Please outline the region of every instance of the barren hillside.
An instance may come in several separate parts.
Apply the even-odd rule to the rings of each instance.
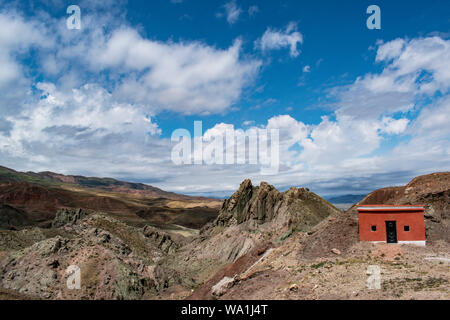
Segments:
[[[439,173],[416,178],[404,187],[386,188],[374,191],[362,200],[361,204],[422,204],[426,205],[427,246],[422,248],[405,245],[377,245],[359,242],[357,217],[355,207],[343,212],[306,188],[293,188],[283,193],[265,182],[253,187],[250,180],[243,181],[239,188],[229,199],[225,200],[213,219],[198,231],[175,224],[161,224],[157,227],[149,225],[149,220],[158,218],[165,223],[184,217],[186,225],[193,222],[192,216],[181,214],[171,216],[170,211],[183,206],[193,214],[209,203],[164,199],[138,199],[131,194],[119,195],[103,191],[101,195],[86,191],[66,194],[66,189],[21,182],[3,183],[2,201],[14,202],[17,208],[9,204],[2,205],[2,225],[10,230],[0,230],[0,296],[4,298],[77,299],[352,299],[450,299],[448,265],[450,258],[449,229],[448,225],[450,177],[449,173]],[[20,207],[46,210],[47,205],[57,212],[47,217],[51,221],[44,227],[26,226],[31,215]],[[67,291],[65,271],[69,265],[78,265],[82,271],[82,291]],[[375,291],[366,287],[368,266],[380,267],[382,278],[381,287]],[[83,203],[87,199],[96,204],[95,208],[74,209],[58,206]],[[141,224],[130,218],[129,208],[142,208],[134,213]],[[98,212],[99,205],[104,205],[109,212]]]
[[[360,204],[422,204],[426,205],[427,231],[427,247],[423,248],[405,245],[377,245],[359,242],[357,217],[355,206],[346,212],[332,212],[319,223],[308,230],[297,230],[289,237],[283,237],[269,243],[260,242],[260,246],[226,265],[192,294],[187,295],[188,299],[432,299],[449,299],[450,279],[448,271],[448,264],[450,260],[450,244],[448,238],[450,231],[448,224],[449,210],[450,173],[437,173],[416,178],[404,187],[385,188],[371,192]],[[382,287],[378,290],[368,289],[366,285],[368,266],[378,265],[382,273]],[[257,233],[261,238],[273,240],[274,238],[263,236],[266,230],[260,225]],[[220,232],[232,238],[234,233],[229,227]],[[232,197],[225,203],[235,202]]]
[[[179,225],[191,228],[200,228],[206,223],[216,218],[221,202],[220,200],[179,195],[162,191],[155,194],[156,188],[141,184],[133,184],[110,179],[106,179],[65,176],[47,172],[39,174],[29,173],[21,173],[0,166],[0,204],[9,206],[10,210],[21,211],[25,216],[20,222],[16,219],[10,219],[2,218],[4,227],[16,228],[27,225],[37,225],[45,227],[51,223],[59,209],[66,208],[81,208],[109,213],[120,220],[136,226],[142,226],[147,223],[161,226],[174,225]],[[90,185],[85,181],[90,181]]]

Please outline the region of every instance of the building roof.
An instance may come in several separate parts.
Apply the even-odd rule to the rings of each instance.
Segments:
[[[422,213],[425,209],[424,206],[420,205],[361,205],[357,207],[357,211],[360,212],[393,212],[415,212],[422,211]]]

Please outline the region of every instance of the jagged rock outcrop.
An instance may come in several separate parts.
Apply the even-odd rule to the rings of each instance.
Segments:
[[[147,225],[143,229],[143,234],[147,237],[153,240],[159,249],[165,253],[172,253],[176,251],[178,247],[178,244],[171,239],[170,235],[159,230],[153,227]]]
[[[176,274],[168,268],[162,269],[158,264],[175,245],[171,243],[170,237],[156,236],[157,241],[152,238],[157,233],[146,230],[147,235],[143,234],[142,229],[135,228],[104,214],[92,213],[84,217],[82,210],[72,210],[68,224],[64,224],[64,228],[48,229],[42,234],[39,228],[17,231],[2,230],[13,238],[27,236],[27,241],[17,241],[15,248],[0,253],[0,287],[25,296],[48,299],[141,299],[156,293],[178,279]],[[79,266],[82,287],[78,290],[71,290],[66,286],[68,266]]]
[[[59,210],[58,210],[52,224],[52,227],[56,228],[68,224],[73,224],[89,215],[92,211],[82,209],[80,208],[75,209],[71,208],[64,208]]]
[[[284,192],[280,192],[274,187],[263,181],[259,186],[253,186],[250,180],[244,180],[238,190],[228,199],[224,201],[218,216],[214,221],[200,230],[199,237],[179,250],[176,262],[171,263],[184,278],[193,278],[193,283],[200,284],[206,281],[221,268],[246,256],[256,248],[268,243],[273,243],[277,245],[286,241],[297,233],[307,231],[330,215],[340,215],[341,211],[317,195],[305,188],[292,188]],[[221,280],[223,276],[215,280],[215,284]],[[305,232],[299,236],[306,236]]]
[[[280,192],[273,186],[265,182],[261,182],[260,186],[254,187],[249,179],[242,182],[238,190],[227,200],[225,200],[217,218],[213,224],[214,226],[223,227],[246,222],[250,224],[260,225],[268,222],[272,222],[280,227],[287,227],[293,230],[307,231],[312,227],[331,214],[340,212],[339,210],[329,203],[306,188],[292,188],[285,192]]]

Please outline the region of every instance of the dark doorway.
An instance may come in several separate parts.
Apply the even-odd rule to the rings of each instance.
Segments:
[[[396,225],[396,221],[386,221],[386,229],[387,239],[387,243],[397,243],[397,236]]]

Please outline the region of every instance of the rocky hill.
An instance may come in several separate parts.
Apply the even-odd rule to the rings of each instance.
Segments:
[[[161,226],[174,224],[192,228],[200,228],[206,223],[215,219],[221,203],[220,200],[185,196],[171,193],[146,185],[123,182],[112,179],[92,178],[87,178],[79,176],[65,176],[48,172],[42,173],[21,173],[8,168],[0,167],[0,205],[8,206],[0,210],[5,213],[0,219],[0,226],[8,227],[38,226],[49,227],[55,217],[57,211],[63,208],[80,208],[108,213],[121,220],[137,226],[142,226],[147,222]],[[16,212],[16,218],[12,218],[11,211]]]
[[[103,191],[114,192],[137,195],[149,198],[163,198],[177,200],[205,199],[201,197],[192,197],[162,190],[156,187],[140,183],[134,183],[121,181],[111,178],[86,177],[77,175],[67,175],[46,171],[37,173],[33,172],[20,172],[4,167],[0,166],[0,182],[25,182],[47,186],[59,186],[63,185],[94,189]]]
[[[177,257],[170,257],[164,262],[174,267],[183,279],[191,279],[191,286],[196,287],[206,282],[223,268],[238,261],[245,260],[246,264],[254,262],[257,255],[251,253],[278,245],[296,233],[305,233],[329,216],[342,212],[317,195],[307,189],[301,188],[292,188],[285,192],[280,192],[266,182],[262,182],[259,186],[253,186],[250,180],[244,180],[238,190],[228,199],[224,201],[218,216],[215,220],[201,229],[199,237],[180,249]]]
[[[0,221],[5,228],[0,230],[0,298],[74,299],[341,299],[450,299],[450,279],[448,275],[448,262],[450,258],[449,228],[448,224],[450,179],[450,173],[439,173],[415,178],[407,186],[379,189],[366,196],[360,204],[422,204],[426,205],[427,244],[425,248],[393,245],[377,245],[359,242],[357,217],[355,207],[343,212],[306,188],[292,188],[282,193],[264,181],[258,186],[253,186],[250,180],[243,181],[238,189],[229,199],[225,200],[213,219],[198,231],[172,225],[165,228],[152,226],[145,218],[160,213],[163,205],[169,208],[180,206],[180,201],[166,199],[162,202],[153,202],[154,207],[148,207],[148,202],[162,199],[137,199],[132,196],[115,197],[107,193],[101,196],[128,206],[141,205],[142,210],[136,216],[143,224],[137,224],[131,219],[126,207],[118,207],[117,211],[103,212],[87,208],[67,207],[58,208],[45,228],[27,225],[28,213],[6,203],[0,209],[3,213]],[[22,206],[40,202],[48,204],[58,202],[64,189],[21,182],[28,187],[38,190],[33,197],[24,197],[19,190],[14,189],[15,181],[3,185],[17,191],[0,193],[3,199],[21,199]],[[383,280],[381,290],[370,290],[366,288],[367,268],[375,265],[381,267]],[[81,268],[82,290],[69,290],[66,285],[67,268],[73,264]],[[81,200],[72,194],[71,200],[76,204]],[[83,197],[100,196],[92,193],[83,193]],[[198,202],[190,203],[195,213]],[[189,221],[192,217],[181,214]]]
[[[292,188],[285,192],[281,193],[274,187],[263,181],[259,186],[254,187],[249,179],[241,183],[239,190],[232,195],[229,199],[224,201],[218,216],[212,225],[219,227],[227,227],[231,225],[246,223],[256,225],[256,226],[268,223],[272,224],[278,229],[287,229],[293,231],[307,231],[326,217],[332,213],[338,212],[338,209],[322,198],[315,194],[304,188]]]
[[[0,231],[1,238],[9,241],[0,242],[0,267],[1,291],[13,292],[16,296],[41,299],[134,299],[151,298],[159,291],[178,280],[177,276],[168,269],[161,270],[156,263],[170,253],[174,253],[179,245],[169,234],[150,227],[136,228],[127,225],[102,213],[85,211],[81,209],[59,211],[51,229],[26,229],[19,231],[21,235],[17,237],[15,231]],[[70,266],[78,266],[81,271],[81,290],[70,290],[66,284],[68,277],[67,271]]]
[[[416,178],[404,187],[386,188],[372,192],[363,199],[361,204],[422,204],[426,205],[427,247],[423,248],[411,246],[379,245],[359,242],[356,206],[345,212],[332,210],[318,223],[309,225],[293,218],[289,209],[280,211],[281,203],[287,203],[289,191],[281,195],[265,184],[259,189],[251,188],[248,181],[244,182],[238,192],[225,202],[217,219],[202,233],[213,234],[219,230],[218,234],[197,245],[207,252],[214,252],[217,247],[221,256],[229,258],[217,271],[192,293],[187,299],[396,299],[449,299],[450,279],[448,275],[448,263],[450,255],[448,216],[450,212],[448,194],[450,187],[449,173],[438,173]],[[369,290],[366,286],[367,268],[372,265],[379,265],[384,275],[381,290]],[[279,237],[268,236],[266,225],[283,226],[285,231],[288,224],[277,223],[279,213],[286,217],[284,221],[298,221],[291,224],[297,232],[289,232]],[[229,255],[221,249],[221,243],[228,247],[235,245],[236,238],[243,242],[248,241],[247,246],[237,247],[237,255]],[[246,228],[235,228],[244,224],[258,226],[255,234],[245,232]],[[303,194],[306,190],[299,189],[294,194]]]

